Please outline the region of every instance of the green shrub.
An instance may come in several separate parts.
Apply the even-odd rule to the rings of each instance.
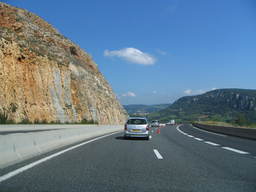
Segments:
[[[48,121],[45,119],[43,119],[43,121],[42,119],[40,123],[43,124],[48,124]]]
[[[6,124],[8,121],[8,114],[4,111],[3,110],[0,114],[0,123],[2,124]]]
[[[17,104],[13,103],[10,104],[10,109],[12,113],[15,113],[16,112],[18,108]]]
[[[18,123],[20,124],[32,124],[31,120],[30,122],[28,118],[23,118],[25,119],[21,119],[23,120]]]
[[[249,122],[244,114],[238,114],[236,118],[234,119],[234,123],[240,126],[247,125],[251,123]]]
[[[98,122],[93,120],[90,120],[84,119],[80,121],[80,124],[98,124]]]

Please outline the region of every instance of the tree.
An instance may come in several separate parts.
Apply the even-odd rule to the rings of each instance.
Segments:
[[[248,125],[249,123],[245,115],[246,114],[238,114],[236,118],[235,119],[235,123],[241,126],[244,125]]]

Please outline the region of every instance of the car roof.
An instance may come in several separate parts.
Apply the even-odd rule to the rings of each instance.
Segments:
[[[143,119],[148,120],[144,117],[129,117],[128,120],[131,119]]]

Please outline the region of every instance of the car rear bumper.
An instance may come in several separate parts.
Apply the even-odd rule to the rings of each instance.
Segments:
[[[131,132],[125,131],[124,134],[125,137],[149,137],[149,131],[138,133],[140,132]]]

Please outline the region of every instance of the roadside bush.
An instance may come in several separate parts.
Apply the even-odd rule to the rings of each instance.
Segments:
[[[8,113],[4,110],[3,109],[0,113],[0,124],[13,124],[16,122],[14,121],[10,119],[9,120],[9,116]]]
[[[18,108],[17,104],[13,103],[10,104],[10,109],[12,113],[15,113],[16,112]]]
[[[245,115],[243,114],[238,114],[234,121],[234,123],[240,126],[246,125],[250,124],[247,119]]]
[[[3,110],[0,114],[0,123],[2,124],[6,124],[8,121],[8,114],[4,111]]]
[[[81,120],[80,124],[98,124],[98,122],[93,120],[90,120],[84,119],[82,120]]]
[[[23,120],[18,123],[20,124],[32,124],[31,120],[30,122],[28,118],[23,118],[25,119],[21,119]]]

